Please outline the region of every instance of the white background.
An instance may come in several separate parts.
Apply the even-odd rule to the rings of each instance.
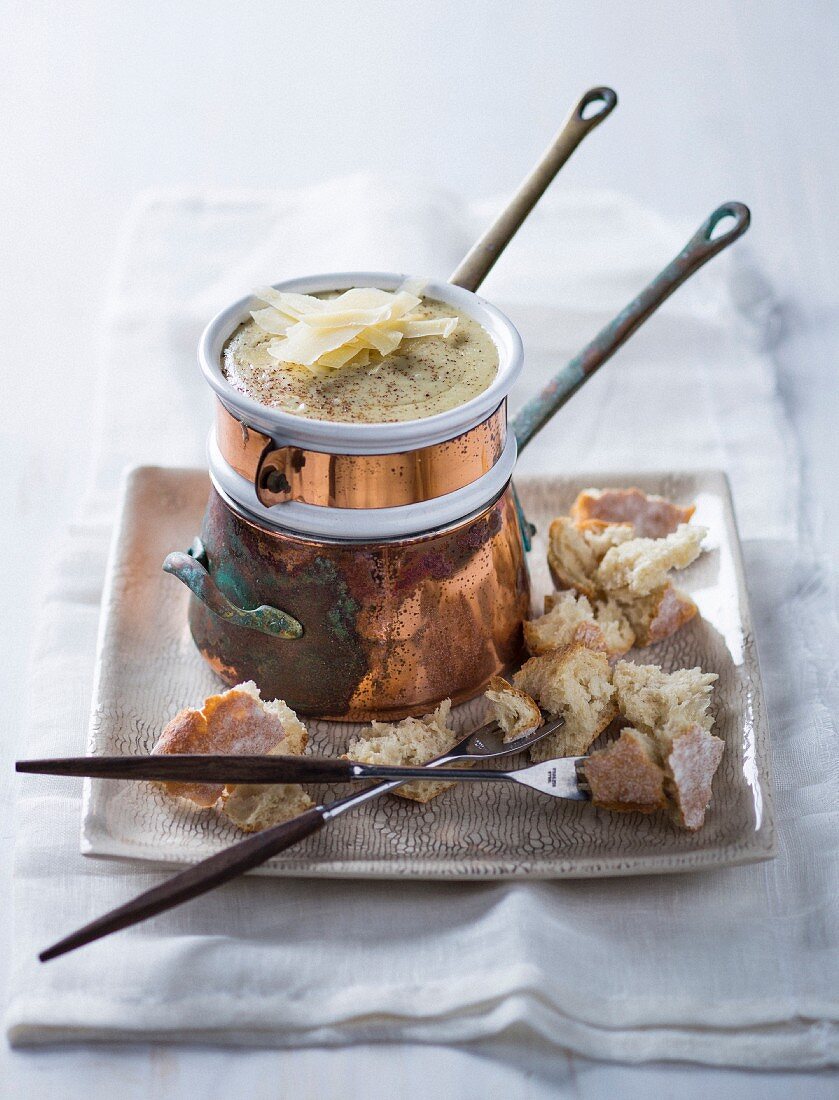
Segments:
[[[587,87],[604,82],[618,89],[621,106],[563,171],[562,184],[620,189],[667,215],[698,224],[723,199],[740,199],[752,206],[754,221],[747,239],[778,295],[778,382],[803,451],[808,504],[802,521],[825,553],[837,556],[839,496],[835,419],[839,410],[839,345],[837,59],[838,4],[829,0],[705,0],[701,2],[439,2],[156,2],[15,3],[0,2],[0,325],[3,335],[0,545],[7,583],[1,640],[6,705],[0,774],[0,806],[12,798],[11,767],[23,713],[20,690],[41,577],[72,508],[86,463],[90,392],[100,317],[121,219],[137,192],[148,186],[289,187],[360,169],[396,175],[478,198],[509,192],[545,145],[574,99]],[[397,1049],[230,1053],[158,1049],[0,1053],[2,1095],[99,1096],[119,1087],[123,1095],[189,1095],[233,1089],[250,1097],[407,1094],[422,1088]],[[673,1067],[630,1070],[526,1050],[509,1041],[504,1049],[428,1050],[426,1096],[679,1095],[828,1096],[835,1081],[824,1075],[756,1075]],[[4,812],[0,864],[4,888],[8,885],[12,826]]]

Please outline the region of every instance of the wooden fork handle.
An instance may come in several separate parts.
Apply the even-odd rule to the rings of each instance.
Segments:
[[[44,962],[126,927],[137,923],[199,896],[263,863],[274,855],[298,843],[321,829],[325,822],[323,807],[318,806],[284,823],[260,832],[190,867],[150,890],[84,926],[41,953],[38,958]]]

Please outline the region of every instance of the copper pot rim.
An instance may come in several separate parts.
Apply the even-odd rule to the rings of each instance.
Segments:
[[[297,416],[256,402],[229,384],[221,368],[221,352],[228,338],[260,302],[251,294],[222,309],[207,325],[198,344],[198,359],[204,378],[228,410],[241,421],[285,444],[328,453],[361,454],[391,453],[438,444],[470,430],[487,418],[509,392],[522,369],[524,352],[521,337],[510,319],[492,303],[463,288],[429,278],[426,284],[428,296],[451,304],[481,324],[496,344],[499,360],[497,374],[486,390],[453,409],[421,419],[394,422],[372,423],[332,422]],[[411,276],[392,272],[348,271],[293,278],[272,284],[276,289],[312,293],[366,285],[392,290]]]
[[[304,533],[277,525],[268,526],[221,487],[211,472],[211,489],[245,526],[266,536],[298,541],[303,543],[330,547],[362,550],[366,548],[412,546],[435,539],[441,535],[455,532],[479,519],[493,509],[512,487],[512,476],[489,500],[458,520],[422,530],[414,534],[389,537],[372,537],[363,539],[343,538],[334,538]]]

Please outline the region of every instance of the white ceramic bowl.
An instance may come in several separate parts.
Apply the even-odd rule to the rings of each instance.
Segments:
[[[427,281],[424,295],[452,305],[482,325],[497,347],[499,363],[496,376],[486,390],[458,407],[421,419],[387,423],[343,423],[306,418],[267,407],[242,394],[227,381],[222,370],[222,354],[225,343],[240,324],[249,318],[250,311],[264,305],[252,296],[241,299],[219,313],[206,327],[199,343],[198,358],[206,380],[231,413],[248,425],[270,436],[280,445],[290,445],[329,453],[366,454],[400,452],[436,444],[460,435],[486,419],[508,394],[523,366],[523,347],[518,331],[504,314],[476,294],[445,282]],[[375,272],[344,272],[298,278],[275,284],[277,290],[312,294],[368,286],[393,291],[409,277],[402,274]]]

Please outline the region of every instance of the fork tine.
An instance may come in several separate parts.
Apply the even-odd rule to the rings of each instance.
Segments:
[[[564,717],[546,718],[542,724],[535,729],[511,741],[504,742],[503,733],[497,723],[490,723],[469,735],[446,754],[447,758],[467,755],[476,759],[487,759],[515,754],[525,750],[553,733],[564,724]],[[488,733],[494,731],[495,735],[492,739]],[[468,751],[471,746],[478,751]]]

